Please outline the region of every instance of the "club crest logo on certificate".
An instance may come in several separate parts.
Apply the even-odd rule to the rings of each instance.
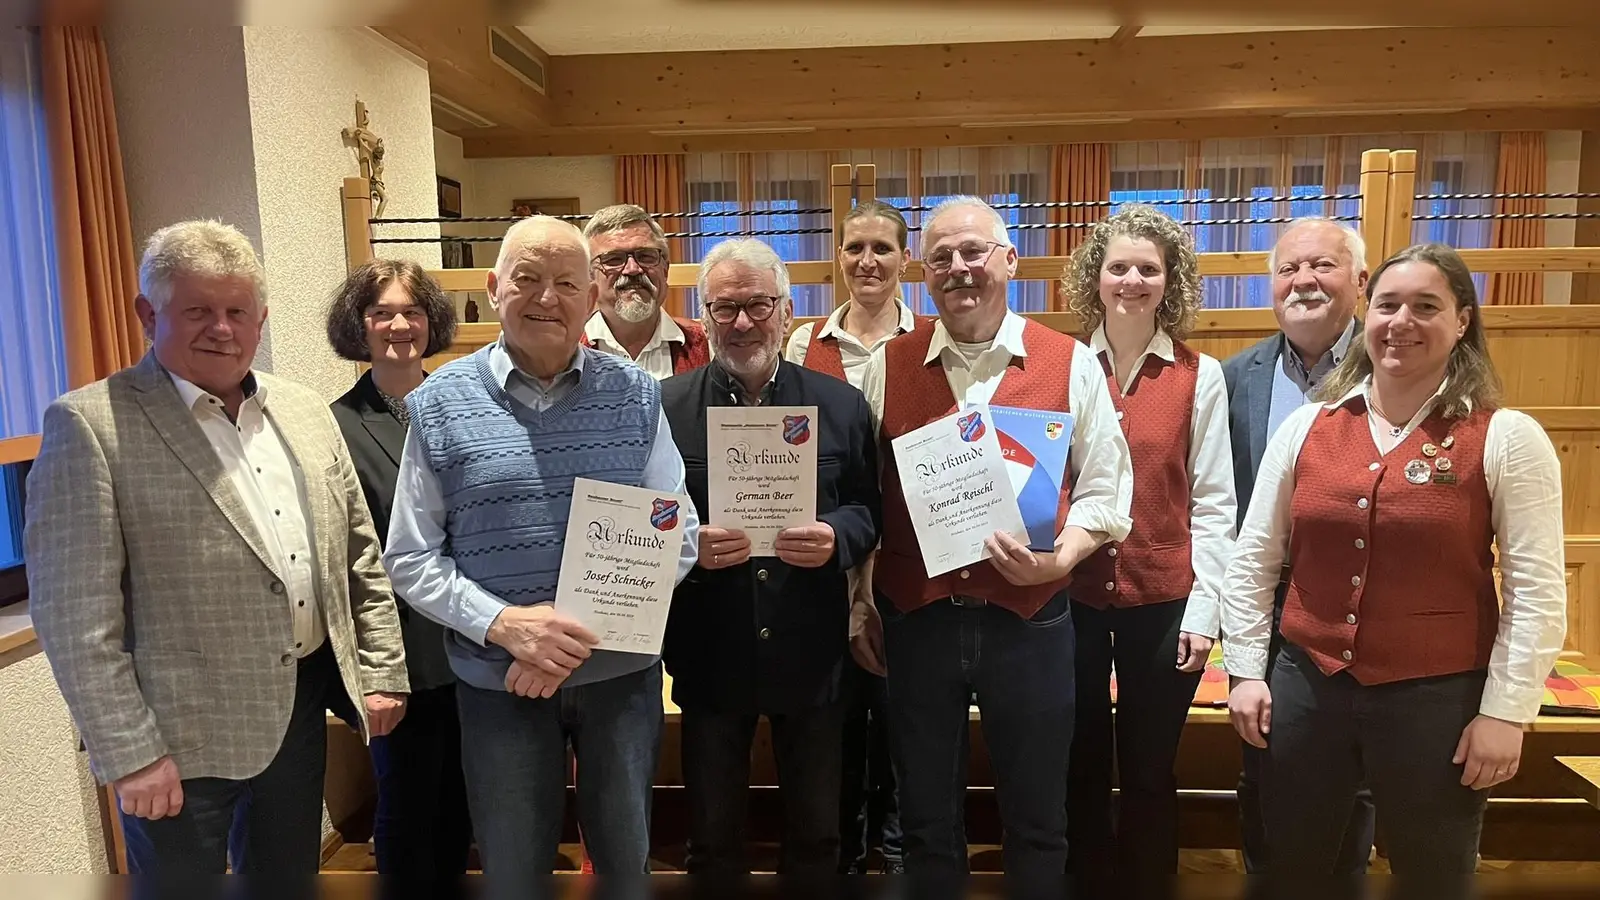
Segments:
[[[600,637],[599,649],[656,655],[660,653],[677,572],[684,527],[683,511],[692,501],[686,496],[580,478],[574,479],[573,494],[555,601],[557,610],[576,619]]]
[[[988,406],[975,406],[952,414],[892,440],[892,446],[902,490],[929,578],[987,559],[989,553],[983,542],[994,533],[1002,530],[1024,543],[1028,541],[1027,531],[1002,451],[998,431]]]
[[[750,540],[752,557],[775,556],[774,544],[777,534],[786,527],[812,523],[816,517],[816,481],[818,461],[817,407],[712,407],[707,410],[708,468],[707,524],[743,531]]]

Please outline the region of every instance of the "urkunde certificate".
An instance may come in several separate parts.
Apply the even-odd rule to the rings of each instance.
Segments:
[[[817,407],[713,407],[708,409],[708,523],[717,527],[742,530],[751,541],[751,557],[775,556],[774,544],[777,534],[787,526],[808,524],[816,520],[817,472],[818,460]]]
[[[573,495],[555,601],[556,610],[573,617],[599,637],[598,649],[649,654],[660,654],[683,537],[683,513],[692,501],[686,496],[580,478],[574,480]]]
[[[1028,536],[988,407],[973,406],[919,428],[891,441],[901,486],[929,578],[989,558],[984,541],[996,531],[1006,531],[1026,546]]]

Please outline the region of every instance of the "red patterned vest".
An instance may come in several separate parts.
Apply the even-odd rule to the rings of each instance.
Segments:
[[[826,319],[815,323],[807,345],[804,367],[816,371],[833,376],[842,380],[847,380],[842,357],[837,338],[831,335],[825,338],[820,336],[826,324]],[[916,323],[936,321],[935,317],[916,317]]]
[[[1126,396],[1116,387],[1109,353],[1099,355],[1122,430],[1129,446],[1133,473],[1132,529],[1125,542],[1108,542],[1074,569],[1073,599],[1098,609],[1163,603],[1189,596],[1193,583],[1190,506],[1191,484],[1188,472],[1194,405],[1200,357],[1184,344],[1174,342],[1175,363],[1147,354]]]
[[[1285,638],[1305,650],[1321,671],[1330,675],[1347,669],[1360,684],[1371,685],[1486,669],[1498,630],[1499,609],[1493,576],[1491,501],[1483,468],[1485,437],[1493,410],[1476,410],[1464,419],[1447,419],[1436,411],[1387,455],[1380,457],[1372,440],[1365,401],[1359,397],[1317,415],[1295,465],[1289,561],[1291,572],[1281,628]]]
[[[710,352],[708,339],[704,329],[699,323],[687,319],[671,317],[684,334],[684,343],[669,342],[674,374],[680,375],[708,364],[710,360]],[[580,343],[586,347],[593,348],[593,343],[586,334],[580,337]]]
[[[885,344],[885,390],[881,431],[883,470],[883,523],[881,544],[874,567],[874,587],[906,613],[934,600],[956,594],[980,598],[1029,618],[1066,586],[1068,579],[1032,587],[1011,586],[988,561],[929,579],[902,492],[897,467],[887,442],[956,411],[957,406],[940,360],[923,364],[934,333],[935,319]],[[1029,356],[1013,358],[991,401],[992,405],[1070,412],[1069,388],[1072,357],[1077,341],[1028,319],[1022,335]],[[1070,502],[1070,476],[1061,493],[1056,526],[1058,531],[1064,525]]]

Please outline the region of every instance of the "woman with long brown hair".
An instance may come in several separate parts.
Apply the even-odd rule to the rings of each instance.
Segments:
[[[1395,875],[1454,878],[1472,873],[1489,789],[1517,774],[1524,725],[1535,718],[1566,629],[1561,475],[1554,448],[1538,423],[1522,412],[1502,409],[1472,276],[1456,251],[1439,243],[1400,251],[1371,274],[1362,338],[1322,387],[1321,401],[1293,412],[1266,448],[1254,495],[1225,582],[1223,617],[1225,663],[1233,681],[1229,710],[1240,737],[1271,755],[1262,791],[1272,873],[1312,876],[1332,874],[1353,791],[1363,782],[1370,788]],[[1283,645],[1265,681],[1274,591],[1286,567],[1288,586],[1282,621]],[[1496,548],[1504,599],[1495,591]]]
[[[1221,576],[1232,547],[1236,513],[1225,381],[1218,361],[1183,344],[1203,303],[1193,241],[1183,227],[1151,206],[1128,206],[1097,224],[1073,255],[1063,288],[1102,367],[1133,460],[1132,530],[1124,542],[1109,542],[1074,569],[1072,614],[1076,638],[1076,721],[1068,774],[1069,865],[1082,886],[1101,889],[1176,874],[1178,850],[1175,762],[1187,711],[1218,633]],[[1114,827],[1111,804],[1113,761],[1120,786],[1120,812]],[[1114,724],[1108,683],[1114,666],[1118,686]]]

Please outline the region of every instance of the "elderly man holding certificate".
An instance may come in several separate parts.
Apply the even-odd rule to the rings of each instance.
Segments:
[[[687,469],[687,488],[701,521],[699,561],[674,595],[663,656],[682,712],[682,765],[690,812],[689,872],[738,877],[748,873],[743,838],[751,746],[759,716],[770,722],[786,820],[778,872],[807,879],[832,878],[837,868],[843,710],[839,684],[848,648],[849,570],[861,563],[877,542],[881,512],[876,445],[866,401],[849,383],[784,361],[780,349],[792,317],[787,272],[776,252],[758,240],[731,240],[714,247],[701,264],[698,287],[714,357],[710,365],[662,382],[662,403]]]
[[[1078,342],[1009,311],[1006,286],[1017,270],[1017,254],[999,214],[977,198],[959,198],[941,203],[923,223],[923,275],[940,317],[876,350],[862,382],[883,452],[883,543],[852,609],[852,651],[863,666],[888,675],[890,741],[897,759],[907,873],[919,881],[956,877],[967,868],[962,819],[969,701],[975,691],[996,781],[995,793],[1004,830],[1004,870],[1027,892],[1059,893],[1067,855],[1065,803],[1067,760],[1074,722],[1074,637],[1066,587],[1074,567],[1106,541],[1127,538],[1132,487],[1129,453],[1100,366]],[[1056,414],[1039,425],[1044,434],[1070,441],[1053,522],[1042,543],[1030,537],[1006,476],[994,416],[1003,407]],[[948,507],[927,497],[946,484]]]
[[[487,287],[504,329],[498,341],[443,366],[406,397],[411,426],[403,449],[384,563],[413,610],[447,626],[446,652],[455,675],[470,812],[491,896],[531,896],[553,866],[563,825],[569,741],[577,758],[578,821],[597,875],[628,875],[648,872],[650,802],[663,717],[661,668],[655,654],[672,587],[695,564],[697,517],[683,494],[684,468],[660,404],[659,384],[637,365],[578,344],[596,293],[585,240],[575,227],[538,215],[508,229]]]

